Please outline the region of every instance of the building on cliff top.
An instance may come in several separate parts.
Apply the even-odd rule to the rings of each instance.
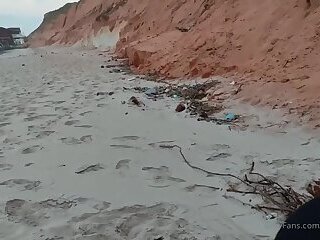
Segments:
[[[14,39],[13,39],[11,31],[8,30],[8,29],[0,27],[0,49],[1,47],[3,48],[8,47],[14,45]]]
[[[11,32],[14,42],[15,45],[23,45],[25,44],[25,40],[26,38],[21,32],[21,30],[22,29],[14,27],[16,28],[9,28],[7,29]]]

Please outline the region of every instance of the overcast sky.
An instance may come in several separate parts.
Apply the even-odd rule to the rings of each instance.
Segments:
[[[74,2],[77,0],[0,0],[0,27],[21,27],[23,33],[27,35],[37,28],[43,20],[43,16],[46,12],[54,10],[60,7],[69,2]]]

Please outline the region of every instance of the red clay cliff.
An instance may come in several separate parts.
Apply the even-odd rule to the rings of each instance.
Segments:
[[[320,115],[319,102],[318,98],[320,89],[320,63],[318,59],[320,51],[320,2],[313,0],[267,0],[263,1],[249,0],[163,0],[159,1],[149,0],[81,0],[80,2],[67,5],[61,9],[46,15],[43,23],[29,38],[30,46],[35,47],[56,44],[70,45],[77,44],[90,44],[95,36],[104,31],[117,37],[116,52],[119,57],[126,57],[135,71],[141,73],[150,73],[165,76],[169,78],[190,77],[207,77],[215,75],[223,75],[232,76],[239,83],[243,84],[242,90],[239,94],[239,98],[254,104],[269,105],[273,107],[286,109],[298,116],[301,121],[310,121],[316,126]]]

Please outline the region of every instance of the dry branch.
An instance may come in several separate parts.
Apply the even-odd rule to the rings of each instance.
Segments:
[[[159,145],[160,148],[172,149],[177,148],[181,156],[186,164],[191,168],[200,171],[208,176],[216,176],[229,177],[237,180],[246,185],[245,186],[250,188],[250,190],[239,190],[231,187],[226,191],[230,192],[246,194],[256,194],[261,196],[264,202],[272,206],[261,206],[257,205],[255,206],[249,205],[252,207],[265,213],[263,209],[275,211],[279,211],[286,214],[293,212],[299,207],[306,202],[312,198],[308,196],[295,191],[290,187],[283,187],[282,185],[263,175],[254,171],[255,164],[253,162],[249,170],[248,174],[244,175],[244,179],[235,175],[227,173],[221,173],[209,171],[200,167],[191,164],[185,156],[183,152],[181,147],[177,145]],[[248,175],[249,176],[254,177],[258,177],[258,179],[249,179]]]

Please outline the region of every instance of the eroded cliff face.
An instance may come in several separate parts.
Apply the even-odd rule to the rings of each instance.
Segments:
[[[149,0],[82,0],[78,3],[71,4],[45,17],[44,23],[30,36],[29,42],[31,46],[40,46],[53,44],[116,45],[116,52],[121,57],[127,57],[134,70],[143,73],[149,73],[173,77],[198,76],[207,77],[212,75],[237,74],[237,79],[243,83],[245,87],[238,96],[254,104],[269,104],[275,107],[290,106],[290,111],[295,112],[303,117],[312,119],[320,115],[318,95],[320,88],[320,65],[318,59],[320,51],[320,20],[319,2],[315,0],[267,0],[263,1],[249,0],[163,0],[159,1]]]

